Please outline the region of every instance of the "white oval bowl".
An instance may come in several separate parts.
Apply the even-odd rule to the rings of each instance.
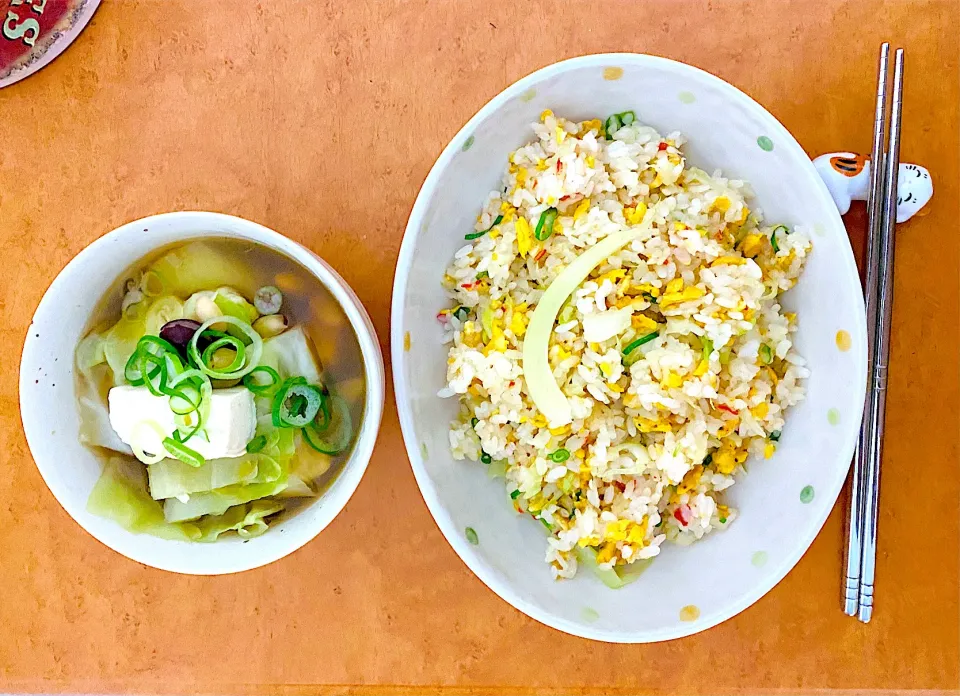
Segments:
[[[258,224],[228,215],[205,212],[178,212],[154,216],[126,224],[94,242],[71,260],[46,291],[36,311],[24,345],[20,371],[20,401],[22,421],[30,450],[45,482],[65,510],[92,536],[124,556],[156,568],[180,573],[210,575],[237,572],[262,566],[297,550],[323,530],[342,509],[358,485],[370,459],[380,425],[384,398],[384,367],[373,324],[353,291],[328,264],[300,244]],[[360,428],[353,451],[330,487],[308,507],[272,526],[267,533],[246,542],[232,535],[209,545],[135,535],[113,522],[87,512],[87,499],[102,470],[101,460],[80,443],[73,368],[74,350],[95,306],[116,281],[117,275],[156,249],[172,243],[207,237],[235,238],[254,242],[291,258],[315,276],[340,304],[354,331],[364,365],[366,395]]]
[[[764,595],[793,567],[815,538],[836,501],[854,451],[865,392],[865,316],[858,273],[845,229],[832,200],[806,154],[789,132],[759,104],[717,77],[681,63],[647,55],[609,54],[576,58],[544,68],[509,87],[480,110],[454,137],[430,172],[412,210],[400,252],[392,305],[392,347],[396,398],[406,446],[422,495],[445,537],[469,568],[500,597],[535,619],[567,633],[598,640],[627,643],[666,640],[702,631],[738,613]],[[795,345],[812,370],[804,403],[790,410],[779,449],[770,461],[755,462],[728,495],[741,514],[731,528],[685,549],[669,544],[639,580],[621,590],[610,590],[584,568],[570,581],[555,582],[543,558],[547,546],[540,524],[513,512],[501,481],[490,481],[480,464],[454,461],[449,451],[447,424],[457,416],[457,400],[436,397],[445,384],[446,354],[435,313],[449,304],[439,282],[489,192],[497,187],[509,152],[534,137],[530,126],[545,108],[576,121],[628,110],[664,134],[679,130],[689,139],[685,151],[691,164],[750,182],[767,219],[811,228],[814,250],[798,285],[784,297],[784,305],[799,316]],[[849,333],[852,348],[840,352],[835,338],[840,329]],[[474,528],[480,543],[472,546],[465,538],[465,527]],[[404,350],[407,334],[413,350]]]

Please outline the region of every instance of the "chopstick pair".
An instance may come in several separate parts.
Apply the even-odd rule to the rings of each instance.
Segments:
[[[873,612],[880,468],[882,447],[893,294],[894,231],[896,215],[903,82],[904,50],[896,49],[891,97],[888,101],[889,43],[882,43],[880,56],[870,189],[868,203],[869,221],[865,295],[868,347],[868,384],[860,436],[853,467],[844,592],[844,611],[864,623],[869,623]]]

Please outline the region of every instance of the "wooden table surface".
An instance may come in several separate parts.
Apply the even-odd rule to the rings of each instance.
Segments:
[[[67,52],[38,74],[0,93],[0,365],[0,691],[247,693],[533,693],[701,692],[951,690],[958,687],[958,406],[958,150],[958,4],[950,0],[612,0],[602,3],[447,0],[272,0],[105,0],[90,25]],[[343,513],[320,537],[290,557],[260,570],[219,578],[182,577],[143,567],[103,547],[68,518],[44,486],[26,448],[18,416],[17,365],[29,319],[45,288],[70,258],[95,239],[130,219],[179,208],[223,211],[258,221],[303,243],[330,261],[356,290],[371,313],[386,353],[393,269],[407,215],[429,166],[463,122],[506,85],[539,67],[576,54],[610,51],[649,51],[713,71],[759,100],[791,130],[811,155],[841,149],[869,150],[877,48],[884,38],[907,48],[902,157],[930,168],[937,190],[928,215],[899,229],[875,619],[868,627],[842,615],[839,606],[843,516],[840,504],[799,565],[773,591],[744,613],[698,636],[657,645],[616,647],[565,636],[520,615],[475,579],[443,540],[419,495],[404,452],[391,391],[378,446],[366,477]],[[864,220],[861,205],[847,219],[854,247],[861,254]]]

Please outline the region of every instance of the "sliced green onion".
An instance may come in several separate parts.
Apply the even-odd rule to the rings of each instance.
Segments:
[[[622,351],[622,360],[625,367],[629,367],[642,358],[642,354],[638,353],[634,353],[635,349],[653,340],[658,337],[659,331],[654,331],[636,339],[628,344]]]
[[[300,428],[312,422],[321,410],[321,403],[324,398],[323,392],[317,387],[307,384],[306,379],[302,377],[294,377],[286,380],[281,386],[273,400],[272,409],[272,422],[275,427],[291,427]]]
[[[766,344],[761,344],[758,350],[759,356],[762,362],[767,365],[771,364],[773,361],[773,352],[770,346]]]
[[[213,379],[226,380],[235,380],[240,379],[251,372],[259,363],[263,348],[263,340],[250,324],[231,316],[219,316],[204,322],[192,337],[187,349],[188,355],[197,368]],[[235,370],[216,370],[205,363],[198,349],[197,344],[200,337],[214,325],[226,323],[239,331],[250,342],[246,347],[242,365]],[[223,339],[230,338],[224,335]]]
[[[265,448],[267,444],[267,439],[265,435],[260,435],[253,438],[247,445],[245,450],[249,453],[255,453],[259,452]],[[278,432],[275,430],[271,432]]]
[[[622,127],[623,123],[619,114],[613,114],[606,119],[604,126],[608,139],[612,139],[613,134]]]
[[[769,438],[770,441],[777,442],[781,439],[782,431],[779,430],[775,430],[770,433]]]
[[[783,234],[789,233],[788,227],[784,225],[778,225],[773,229],[770,240],[773,249],[776,254],[780,251],[779,245],[776,239],[777,233],[782,230]]]
[[[175,458],[193,467],[201,467],[205,462],[204,457],[197,452],[172,437],[168,437],[163,440],[163,444],[168,453]]]
[[[139,352],[139,367],[141,375],[147,376],[144,382],[151,394],[155,396],[162,396],[167,382],[167,366],[164,360],[148,352]]]
[[[552,527],[549,522],[548,522],[542,517],[538,517],[539,521],[543,524],[546,529],[552,531]]]
[[[209,378],[197,369],[187,369],[170,378],[168,384],[160,391],[170,397],[170,407],[175,415],[184,416],[200,409],[205,395],[209,395],[211,388]]]
[[[461,321],[467,317],[470,313],[470,309],[466,307],[461,305],[453,311],[453,315],[457,317]]]
[[[169,406],[175,415],[186,415],[199,409],[202,397],[200,388],[192,384],[187,384],[177,390],[169,390]]]
[[[261,365],[256,367],[247,375],[243,378],[242,382],[245,387],[256,395],[261,396],[265,396],[270,394],[280,385],[281,379],[278,372],[271,367],[266,365]],[[270,381],[266,382],[260,381],[260,376],[264,376]]]
[[[564,448],[560,448],[553,452],[548,455],[548,459],[559,464],[568,460],[570,456],[570,452]]]
[[[516,499],[521,495],[521,491],[519,489],[512,491],[510,494],[511,499],[515,500]]]
[[[487,271],[482,271],[476,275],[476,279],[478,280],[489,277],[489,272]]]
[[[177,354],[177,349],[169,342],[157,336],[149,335],[144,335],[138,342],[138,349],[149,352],[154,355],[160,356],[166,353],[170,353]]]
[[[473,545],[478,545],[479,541],[478,536],[475,530],[471,527],[465,527],[465,536],[468,542]]]
[[[630,110],[624,112],[618,115],[623,126],[628,126],[632,124],[636,119],[635,111]]]
[[[491,226],[485,230],[465,235],[465,240],[473,240],[481,237],[486,234],[503,221],[503,215],[498,215]]]
[[[552,235],[555,221],[559,211],[555,208],[548,208],[541,213],[534,231],[535,238],[540,241],[544,241]]]
[[[708,453],[704,459],[701,466],[705,467],[709,466],[712,463],[713,459],[712,453]]]
[[[655,331],[638,338],[631,342],[623,349],[622,353],[625,357],[637,348],[655,339],[659,335],[659,331]]]
[[[154,453],[146,453],[141,444],[143,438],[139,436],[144,429],[148,428],[157,434],[160,439],[164,438],[165,434],[162,428],[156,421],[150,420],[144,420],[135,424],[131,431],[131,441],[130,445],[137,459],[143,463],[149,465],[154,464],[165,458],[165,454],[162,450]]]
[[[226,366],[220,370],[229,373],[237,370],[244,365],[246,350],[244,344],[240,339],[232,336],[225,336],[211,343],[203,352],[201,356],[201,360],[203,364],[210,365],[217,352],[222,349],[228,349],[234,351],[235,354],[233,360]]]
[[[477,424],[479,423],[479,419],[475,417],[473,417],[470,422],[471,426],[471,427],[476,428]]]
[[[262,315],[268,315],[277,314],[281,309],[283,297],[281,291],[277,288],[273,286],[263,286],[255,293],[253,304],[257,311]]]
[[[127,362],[124,369],[124,379],[132,386],[142,386],[145,382],[145,378],[142,373],[140,364],[141,352],[135,351],[130,357]],[[158,376],[160,368],[159,364],[155,364],[153,370],[147,374],[151,378]]]
[[[713,342],[708,338],[704,337],[701,339],[702,345],[702,359],[708,362],[713,351]]]
[[[487,464],[488,465],[492,462],[492,458],[490,454],[483,452],[481,455],[480,460],[483,464]]]
[[[162,395],[161,389],[165,386],[170,375],[178,374],[184,368],[176,349],[172,344],[156,336],[144,335],[138,342],[134,353],[129,357],[124,369],[124,379],[133,386],[140,386],[146,384],[153,395]]]
[[[325,422],[319,425],[315,421],[309,424],[301,431],[307,444],[314,449],[325,454],[332,455],[339,454],[347,449],[352,439],[352,421],[348,405],[341,397],[326,394],[320,411],[325,414]]]

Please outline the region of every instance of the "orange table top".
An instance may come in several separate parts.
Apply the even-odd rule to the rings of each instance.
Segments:
[[[89,27],[61,57],[32,77],[0,92],[0,237],[4,254],[0,288],[0,572],[0,691],[247,693],[745,693],[769,691],[955,689],[960,681],[958,521],[958,241],[957,224],[960,87],[957,3],[951,0],[737,0],[651,0],[607,3],[410,0],[406,2],[105,0]],[[903,225],[898,232],[893,336],[884,463],[876,614],[868,627],[842,615],[839,606],[843,537],[841,504],[795,570],[756,605],[720,626],[690,638],[648,646],[603,645],[563,635],[522,616],[475,579],[443,540],[420,497],[404,452],[391,392],[377,449],[365,479],[344,512],[312,544],[270,567],[220,578],[183,577],[139,566],[98,544],[66,516],[42,483],[25,444],[18,415],[17,364],[27,325],[44,289],[68,260],[93,240],[128,220],[167,210],[198,209],[227,212],[258,221],[304,243],[334,264],[365,302],[387,351],[391,281],[404,225],[422,179],[448,139],[487,100],[525,73],[563,58],[601,51],[649,51],[711,70],[752,95],[784,123],[812,155],[841,149],[870,150],[877,48],[884,38],[907,48],[902,158],[930,168],[937,190],[928,215]],[[846,220],[859,255],[865,223],[862,204]]]

